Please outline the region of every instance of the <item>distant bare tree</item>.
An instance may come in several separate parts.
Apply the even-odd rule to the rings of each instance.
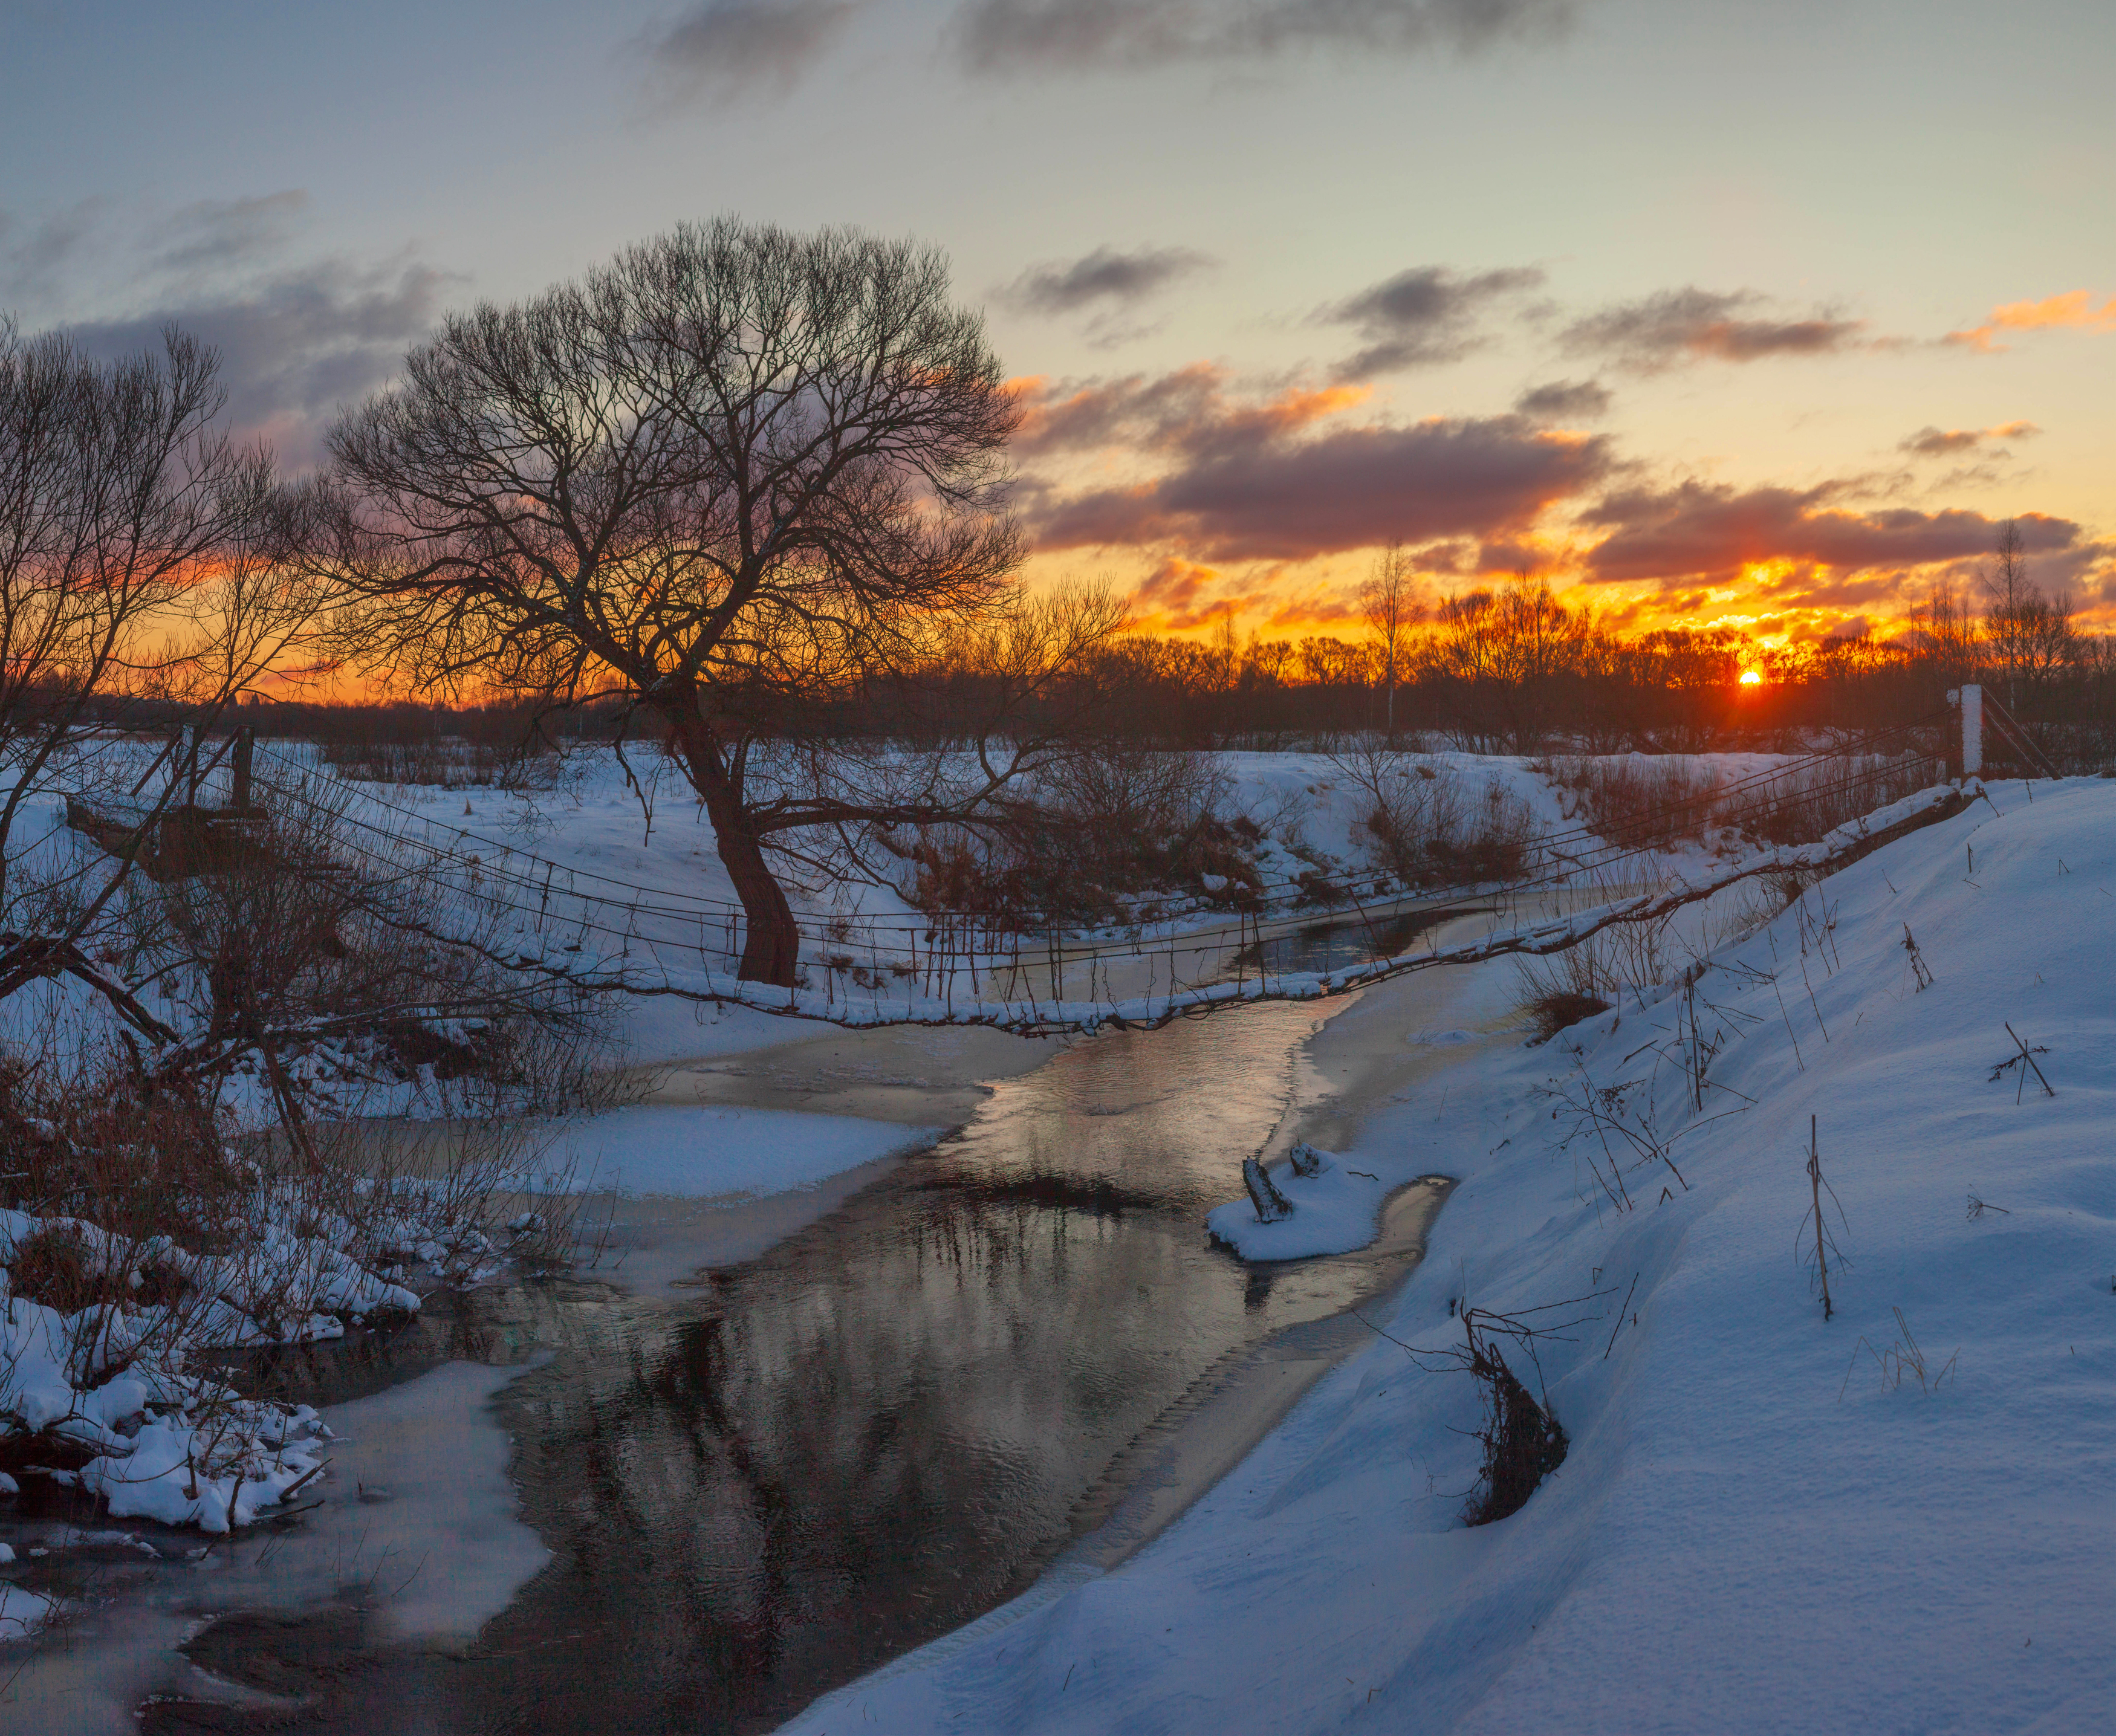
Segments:
[[[1977,659],[1977,624],[1970,607],[1951,583],[1935,581],[1910,611],[1916,655],[1937,664],[1944,681],[1956,685],[1968,678]]]
[[[209,719],[288,652],[311,618],[313,599],[279,567],[270,455],[234,443],[213,425],[223,402],[215,352],[170,328],[159,351],[105,362],[84,356],[62,333],[21,339],[12,324],[0,320],[0,763],[8,778],[0,811],[0,998],[78,959],[76,948],[123,882],[125,863],[104,864],[95,883],[23,882],[17,829],[30,805],[85,773],[72,756],[86,723],[123,724],[130,705],[150,700]]]
[[[1497,592],[1479,590],[1446,598],[1438,613],[1438,631],[1424,651],[1425,674],[1452,684],[1466,696],[1455,733],[1465,744],[1488,752],[1509,743],[1516,753],[1535,752],[1551,724],[1560,683],[1583,674],[1600,645],[1600,636],[1587,609],[1566,607],[1545,579],[1522,572]]]
[[[311,504],[321,571],[343,590],[343,645],[356,662],[426,690],[497,689],[558,705],[614,694],[657,723],[704,807],[748,920],[742,976],[784,985],[795,981],[799,933],[768,854],[801,828],[973,820],[1036,755],[989,736],[972,755],[881,762],[886,788],[864,787],[821,751],[788,753],[789,742],[815,742],[818,711],[865,684],[932,666],[951,641],[978,644],[1000,713],[1019,707],[1083,648],[1116,628],[1121,612],[1092,600],[1026,615],[1011,576],[1023,547],[1004,505],[1004,447],[1019,416],[976,313],[951,305],[946,262],[936,251],[838,230],[806,236],[725,220],[681,228],[528,301],[457,315],[408,356],[403,382],[343,419],[331,439],[335,475]]]
[[[2024,545],[2016,521],[2008,520],[2001,526],[1995,554],[1983,581],[1988,599],[1984,628],[1994,659],[2007,682],[2007,708],[2018,716],[2021,685],[2037,686],[2071,660],[2075,650],[2071,620],[2072,604],[2068,595],[2048,595],[2028,577]]]
[[[1369,576],[1360,585],[1359,600],[1363,614],[1380,653],[1387,691],[1386,734],[1392,742],[1396,732],[1394,703],[1406,639],[1411,627],[1423,618],[1424,610],[1414,590],[1412,563],[1399,542],[1392,542],[1377,558]]]

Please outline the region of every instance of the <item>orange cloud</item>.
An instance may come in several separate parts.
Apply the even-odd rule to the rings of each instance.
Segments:
[[[1947,334],[1944,342],[1987,353],[2000,351],[2009,347],[1998,341],[1999,333],[2069,328],[2100,332],[2116,332],[2116,295],[2112,295],[2098,307],[2092,305],[2091,292],[2082,289],[2058,294],[2040,301],[2011,303],[1994,308],[1985,324]]]
[[[1171,629],[1194,627],[1227,609],[1230,599],[1215,594],[1215,588],[1222,576],[1218,568],[1171,557],[1163,562],[1132,590],[1128,599],[1135,622],[1143,627]]]

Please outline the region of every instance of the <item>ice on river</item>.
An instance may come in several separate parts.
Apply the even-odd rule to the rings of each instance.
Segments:
[[[140,1702],[155,1690],[174,1685],[192,1697],[228,1697],[232,1691],[179,1660],[173,1650],[209,1614],[240,1609],[297,1612],[350,1599],[374,1611],[376,1637],[451,1647],[467,1644],[550,1559],[535,1531],[519,1518],[518,1492],[509,1476],[512,1441],[491,1411],[491,1399],[522,1369],[453,1362],[380,1394],[329,1408],[327,1417],[335,1431],[329,1473],[317,1488],[323,1504],[283,1535],[263,1527],[197,1554],[196,1534],[142,1530],[166,1557],[117,1598],[85,1598],[70,1606],[26,1656],[0,1708],[0,1732],[66,1730],[69,1736],[131,1736]],[[17,1587],[8,1594],[7,1616],[26,1594]]]
[[[628,1195],[700,1198],[749,1198],[809,1187],[849,1169],[929,1145],[943,1131],[840,1116],[723,1105],[656,1105],[628,1107],[586,1119],[571,1131],[550,1162],[572,1166],[570,1185],[577,1190],[610,1190]]]

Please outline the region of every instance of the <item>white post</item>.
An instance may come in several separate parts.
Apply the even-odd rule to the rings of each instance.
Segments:
[[[1982,765],[1982,738],[1981,690],[1979,685],[1964,685],[1960,690],[1963,774],[1965,778],[1980,776]]]

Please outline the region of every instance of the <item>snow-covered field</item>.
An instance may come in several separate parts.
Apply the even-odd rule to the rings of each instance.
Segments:
[[[1570,1302],[1542,1319],[1572,1324],[1518,1362],[1570,1434],[1570,1455],[1519,1513],[1475,1530],[1460,1518],[1475,1476],[1476,1394],[1463,1374],[1428,1371],[1378,1334],[1166,1536],[1113,1573],[1068,1576],[816,1705],[789,1730],[1487,1731],[2080,1730],[2102,1728],[2116,1699],[2116,1587],[2105,1562],[2116,1484],[2116,783],[2075,779],[2028,791],[2017,783],[1824,881],[1760,931],[1716,953],[1690,1001],[1674,989],[1588,1022],[1542,1048],[1499,1047],[1471,1071],[1375,1110],[1337,1161],[1364,1168],[1408,1147],[1460,1178],[1419,1269],[1379,1328],[1420,1349],[1460,1343],[1460,1307],[1511,1312]],[[1825,1321],[1812,1270],[1809,1117],[1818,1130],[1834,1318]],[[1708,1059],[1700,1111],[1682,1072],[1693,1013]],[[1563,1098],[1621,1089],[1598,1130]],[[2011,1023],[2054,1091],[2018,1064]],[[1385,1017],[1385,988],[1344,1019]]]
[[[1405,1084],[1325,1154],[1313,1178],[1276,1174],[1297,1209],[1285,1224],[1257,1226],[1232,1202],[1213,1226],[1253,1258],[1286,1258],[1359,1245],[1392,1188],[1424,1173],[1460,1178],[1419,1270],[1378,1329],[1420,1348],[1460,1343],[1462,1305],[1579,1322],[1537,1353],[1571,1455],[1525,1510],[1488,1529],[1462,1528],[1478,1400],[1465,1376],[1426,1371],[1384,1338],[1337,1371],[1171,1532],[1111,1575],[1057,1573],[1028,1597],[823,1702],[793,1729],[1235,1729],[1589,1728],[2067,1729],[2116,1685],[2094,1639],[2112,1615],[2091,1551],[2107,1504],[2116,1338],[2109,964],[2116,959],[2116,784],[2079,779],[2028,792],[2017,783],[1820,883],[1793,908],[1730,944],[1755,895],[1744,889],[1686,912],[1671,967],[1711,953],[1692,990],[1649,989],[1539,1049],[1481,1030],[1396,1032]],[[799,1196],[931,1139],[937,1128],[778,1109],[653,1102],[573,1124],[544,1161],[584,1187],[705,1208]],[[87,1473],[137,1515],[218,1529],[249,1523],[322,1457],[315,1418],[259,1415],[218,1477],[191,1474],[184,1416],[144,1417],[137,1372],[109,1378],[68,1357],[83,1324],[15,1302],[16,1378],[0,1408],[57,1405],[112,1454]],[[471,851],[504,847],[670,897],[726,897],[725,879],[698,815],[664,790],[651,834],[614,762],[531,802],[492,792],[384,790]],[[1323,755],[1232,755],[1231,795],[1281,865],[1361,863],[1363,797]],[[754,1008],[659,998],[624,1008],[619,1053],[648,1067],[783,1045],[808,1026]],[[1824,1324],[1796,1249],[1810,1199],[1805,1133],[1818,1118],[1837,1318]],[[1526,761],[1435,762],[1502,787],[1547,834],[1576,824],[1571,798]],[[1652,871],[1692,877],[1750,858],[1726,839],[1660,852]],[[1318,1044],[1372,1042],[1392,1004],[1385,984],[1333,1020]],[[0,1573],[0,1641],[53,1613]],[[2012,1052],[2009,1018],[2057,1090],[1986,1076]],[[1513,965],[1474,965],[1479,1006],[1506,1004]],[[868,887],[858,908],[908,917],[900,897]],[[394,1289],[386,1270],[346,1265],[343,1282]],[[290,1241],[322,1275],[340,1252]],[[273,1336],[245,1316],[234,1340]]]

